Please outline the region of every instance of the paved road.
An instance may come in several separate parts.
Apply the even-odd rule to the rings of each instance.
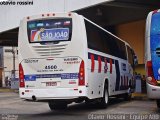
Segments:
[[[160,110],[157,109],[155,101],[148,100],[142,101],[139,100],[125,101],[122,99],[111,99],[109,106],[105,109],[98,109],[92,106],[87,106],[83,103],[79,104],[72,104],[67,108],[69,109],[58,111],[51,111],[49,108],[47,103],[37,102],[30,102],[19,99],[18,94],[16,93],[0,93],[0,112],[1,116],[0,119],[5,120],[6,117],[10,117],[10,118],[14,117],[18,117],[18,120],[65,120],[69,120],[76,119],[74,120],[89,119],[97,119],[95,120],[107,118],[106,117],[107,114],[136,114],[141,115],[150,114],[154,114],[155,119],[159,120],[160,118]],[[139,120],[141,119],[136,119]]]

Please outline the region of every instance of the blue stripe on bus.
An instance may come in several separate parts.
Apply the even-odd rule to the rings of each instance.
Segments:
[[[120,71],[119,64],[118,60],[115,60],[115,64],[116,74],[116,82],[115,91],[118,91],[120,88]]]
[[[61,75],[61,79],[78,79],[78,73],[64,73],[62,74]]]
[[[40,74],[26,75],[24,77],[26,82],[27,81],[36,81],[36,79],[43,78],[55,78],[68,79],[78,79],[78,73],[63,73],[61,74]]]
[[[36,76],[34,75],[25,75],[24,77],[25,81],[36,81]]]
[[[61,76],[61,74],[40,74],[38,75],[37,73],[36,78],[60,78]]]
[[[110,63],[110,59],[112,59],[112,64],[116,63],[114,62],[115,60],[111,58],[106,57],[99,55],[91,53],[88,53],[88,59],[91,59],[91,54],[94,55],[94,60],[98,61],[98,56],[100,56],[103,63],[105,61],[105,57],[107,59],[107,63]]]

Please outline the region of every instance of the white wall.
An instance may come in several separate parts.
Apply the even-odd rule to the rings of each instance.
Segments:
[[[3,47],[3,62],[4,66],[3,64],[5,71],[9,71],[13,70],[13,53],[9,52],[6,52],[6,50],[12,50],[12,47]],[[15,47],[13,48],[15,52],[15,62],[16,70],[18,70],[18,55],[16,51],[18,49]]]
[[[2,80],[3,82],[3,86],[5,86],[5,77],[11,78],[11,74],[13,69],[13,53],[9,52],[6,52],[6,50],[12,50],[12,49],[12,47],[3,47],[3,68],[4,66],[3,72],[3,76]],[[15,46],[13,49],[14,49],[15,55],[15,63],[16,77],[18,77],[18,58],[17,49]]]
[[[24,17],[36,14],[48,13],[57,12],[62,12],[73,11],[79,9],[80,9],[94,5],[109,1],[112,1],[110,0],[33,0],[33,5],[7,5],[9,6],[4,5],[0,5],[0,33],[8,30],[11,29],[18,27],[19,25],[20,20]],[[11,0],[14,1],[21,1],[19,0]],[[23,0],[25,1],[27,0]],[[28,0],[30,1],[32,0]]]

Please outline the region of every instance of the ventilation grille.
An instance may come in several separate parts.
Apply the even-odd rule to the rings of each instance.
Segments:
[[[40,56],[47,57],[54,57],[60,55],[63,51],[64,53],[64,51],[66,48],[67,44],[63,44],[65,45],[59,45],[45,46],[33,46],[34,51]]]
[[[158,56],[159,58],[160,56],[160,48],[156,48],[156,53]]]

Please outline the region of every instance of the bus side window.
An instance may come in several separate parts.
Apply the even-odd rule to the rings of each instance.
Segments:
[[[125,43],[114,36],[97,27],[91,23],[86,20],[85,19],[86,32],[87,36],[88,48],[102,52],[110,55],[115,56],[122,59],[127,60],[126,53]]]
[[[132,65],[130,66],[134,67],[134,60],[131,48],[128,46],[127,45],[128,58],[128,62]]]

